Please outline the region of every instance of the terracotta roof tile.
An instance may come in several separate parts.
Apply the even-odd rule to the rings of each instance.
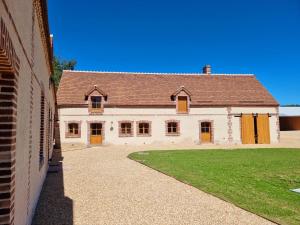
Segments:
[[[191,105],[208,106],[206,105],[217,106],[231,106],[278,106],[277,102],[272,96],[253,75],[214,75],[192,74],[194,75],[156,74],[124,73],[108,72],[92,72],[64,71],[57,94],[57,101],[59,106],[68,105],[82,105],[86,104],[84,95],[96,85],[100,89],[106,93],[108,97],[108,105],[119,106],[125,106],[142,105],[147,106],[174,105],[171,99],[171,95],[183,85],[191,94]]]

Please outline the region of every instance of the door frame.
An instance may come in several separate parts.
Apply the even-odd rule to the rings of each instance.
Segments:
[[[87,121],[87,145],[93,145],[90,142],[90,135],[91,131],[90,126],[92,123],[97,123],[102,124],[102,129],[101,133],[102,139],[102,143],[98,145],[102,145],[105,139],[105,121],[102,121],[94,120],[92,121]]]
[[[211,131],[210,129],[211,135],[211,141],[206,143],[214,143],[214,121],[212,120],[199,120],[198,123],[199,130],[198,135],[198,139],[200,144],[202,144],[201,135],[201,123],[205,122],[210,123],[211,127]]]

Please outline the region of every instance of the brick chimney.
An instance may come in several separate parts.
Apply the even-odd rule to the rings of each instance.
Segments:
[[[211,75],[211,66],[209,65],[205,65],[203,68],[203,74],[207,75]]]

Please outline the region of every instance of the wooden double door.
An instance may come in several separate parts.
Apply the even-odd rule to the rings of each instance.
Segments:
[[[103,138],[102,134],[102,130],[103,128],[102,123],[91,123],[90,126],[90,144],[102,144]]]
[[[255,114],[257,115],[251,114],[243,114],[241,118],[241,122],[242,142],[244,144],[270,144],[270,134],[269,115],[267,114]]]

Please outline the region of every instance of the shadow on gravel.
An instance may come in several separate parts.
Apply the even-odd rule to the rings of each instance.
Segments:
[[[69,198],[64,195],[63,169],[63,158],[60,150],[56,149],[53,153],[53,157],[50,168],[45,181],[34,216],[33,220],[32,225],[73,225],[73,200]]]

